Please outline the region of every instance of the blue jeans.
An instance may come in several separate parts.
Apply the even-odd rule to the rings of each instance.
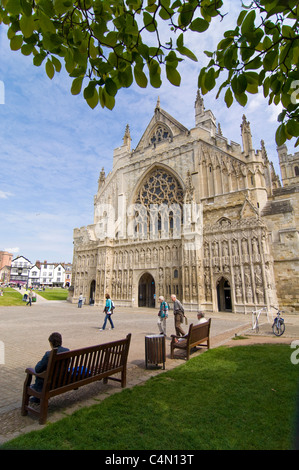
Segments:
[[[114,328],[114,326],[111,316],[111,314],[107,313],[106,312],[104,323],[102,329],[104,330],[106,326],[107,321],[108,319],[110,323],[112,328]]]

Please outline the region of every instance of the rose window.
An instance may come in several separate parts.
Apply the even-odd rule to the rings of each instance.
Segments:
[[[183,188],[175,177],[163,169],[154,169],[145,180],[140,189],[135,200],[136,208],[135,216],[138,221],[135,231],[143,236],[150,231],[151,235],[160,231],[160,237],[162,232],[166,235],[169,234],[169,230],[176,231],[180,230],[180,226],[183,214],[183,201],[184,197]]]

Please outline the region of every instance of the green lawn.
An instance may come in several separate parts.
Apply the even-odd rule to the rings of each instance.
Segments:
[[[291,364],[291,350],[289,345],[269,345],[237,346],[232,348],[222,347],[210,350],[194,358],[170,371],[164,372],[148,380],[145,384],[126,389],[107,398],[99,404],[80,410],[56,423],[49,424],[41,430],[25,434],[3,445],[2,449],[109,450],[253,450],[292,449],[293,445],[296,402],[298,387],[298,366]]]
[[[23,300],[22,302],[23,295],[19,292],[12,288],[6,287],[8,288],[2,288],[0,289],[4,291],[4,295],[0,297],[0,307],[3,306],[9,306],[26,305],[26,304]]]
[[[36,291],[37,294],[43,297],[48,300],[66,300],[68,296],[68,289],[56,288],[48,288],[44,291]]]

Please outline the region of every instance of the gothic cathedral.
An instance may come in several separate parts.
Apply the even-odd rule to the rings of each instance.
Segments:
[[[106,176],[103,168],[100,173],[97,193],[94,198],[94,224],[74,230],[73,284],[69,297],[76,303],[81,292],[88,303],[102,305],[107,291],[118,306],[157,307],[160,294],[169,302],[171,294],[176,294],[187,310],[226,311],[237,313],[248,313],[257,307],[274,305],[299,313],[299,240],[298,236],[299,218],[299,154],[289,155],[285,145],[278,148],[282,182],[276,174],[272,163],[268,158],[263,140],[258,151],[253,150],[250,124],[244,115],[241,125],[242,146],[224,137],[212,112],[205,109],[202,97],[198,92],[195,104],[195,128],[188,129],[161,108],[158,100],[153,116],[136,148],[131,150],[130,127],[126,128],[122,146],[114,150],[112,171]]]

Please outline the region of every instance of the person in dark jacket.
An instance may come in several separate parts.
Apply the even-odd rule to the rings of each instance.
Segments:
[[[183,323],[184,313],[184,309],[181,303],[176,297],[174,294],[170,296],[173,302],[173,310],[175,322],[175,327],[176,335],[179,336],[185,336],[186,333],[185,333],[181,327],[181,323]]]
[[[39,362],[35,365],[35,372],[40,373],[44,372],[47,368],[50,355],[52,349],[57,348],[59,353],[66,351],[69,351],[69,349],[62,346],[62,338],[61,334],[57,332],[53,332],[49,337],[48,340],[50,344],[51,350],[47,351]],[[43,387],[43,383],[44,379],[37,376],[35,382],[31,387],[40,393]],[[39,403],[39,399],[36,397],[31,397],[30,401],[32,402]]]

